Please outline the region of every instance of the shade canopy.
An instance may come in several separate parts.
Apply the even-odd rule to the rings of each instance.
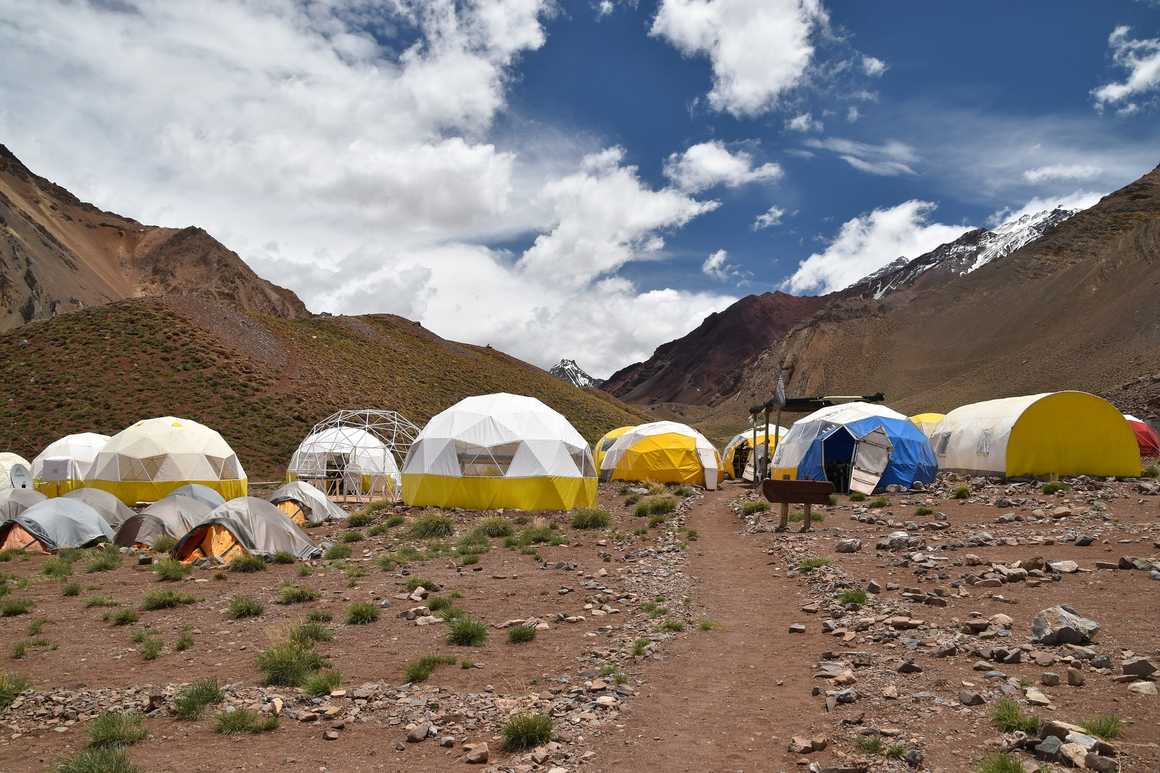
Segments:
[[[180,560],[190,561],[200,557],[215,557],[229,562],[243,555],[252,555],[269,559],[278,553],[287,553],[301,559],[312,559],[321,555],[321,549],[313,543],[301,529],[269,502],[253,497],[237,497],[216,508],[201,522],[180,538],[173,551]]]
[[[98,454],[110,438],[106,435],[95,433],[78,433],[68,435],[51,443],[32,460],[31,469],[34,485],[37,489],[50,496],[59,496],[81,486]]]
[[[97,511],[83,502],[67,498],[51,498],[33,505],[14,518],[0,525],[0,545],[7,547],[17,547],[39,549],[46,552],[54,552],[61,549],[83,547],[103,541],[111,541],[114,536],[113,530]],[[30,538],[36,542],[20,545],[12,544],[16,540],[26,540]]]
[[[219,433],[195,421],[173,417],[161,417],[139,421],[111,438],[97,456],[86,479],[86,485],[107,490],[127,504],[157,501],[176,489],[190,483],[197,483],[218,491],[225,499],[244,495],[247,489],[246,475],[236,454]]]
[[[720,463],[716,449],[702,434],[685,424],[668,421],[660,421],[640,425],[620,436],[603,457],[600,473],[601,480],[646,481],[704,486],[709,489],[717,488]]]
[[[590,446],[565,417],[533,397],[500,393],[466,398],[433,417],[419,434],[408,453],[403,471],[404,500],[407,504],[476,509],[511,508],[527,510],[566,509],[594,504],[596,481]]]

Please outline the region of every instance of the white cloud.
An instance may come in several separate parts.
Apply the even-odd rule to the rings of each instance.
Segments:
[[[740,116],[760,114],[774,107],[785,93],[802,83],[815,52],[812,36],[828,25],[828,18],[820,0],[663,0],[650,30],[651,35],[663,38],[687,56],[706,55],[710,60],[714,77],[708,101],[714,109]]]
[[[893,140],[879,145],[838,138],[806,139],[806,144],[812,148],[828,150],[836,154],[852,167],[867,173],[882,176],[896,176],[902,174],[916,174],[913,166],[919,159],[914,149],[908,144]]]
[[[720,185],[735,187],[749,183],[778,180],[783,174],[781,167],[775,163],[756,165],[751,154],[743,150],[731,151],[720,141],[711,141],[691,146],[681,154],[671,154],[664,164],[664,174],[683,190],[694,192]]]
[[[811,113],[807,112],[797,115],[786,121],[785,125],[787,129],[800,132],[820,131],[824,130],[824,125],[822,121],[814,119]]]
[[[609,15],[614,11],[615,6],[612,0],[601,0],[597,5],[597,18]]]
[[[1046,181],[1071,180],[1088,180],[1099,176],[1102,171],[1098,166],[1087,164],[1052,164],[1023,171],[1023,178],[1030,183],[1038,183]]]
[[[822,252],[813,254],[801,261],[796,272],[781,285],[793,292],[832,292],[846,287],[900,257],[912,259],[960,236],[967,231],[969,227],[943,224],[930,221],[936,206],[933,202],[910,200],[890,208],[877,209],[849,220],[842,225],[838,234]]]
[[[871,77],[880,77],[887,71],[888,65],[882,60],[872,56],[863,55],[861,61],[862,70],[867,75]]]
[[[1034,197],[1018,207],[1006,207],[991,214],[987,219],[988,226],[993,227],[1024,216],[1058,208],[1072,210],[1084,210],[1096,204],[1105,194],[1088,191],[1076,191],[1067,195],[1051,197]]]
[[[752,228],[756,231],[774,227],[780,224],[785,214],[785,210],[775,205],[770,207],[767,211],[758,215],[753,224]]]
[[[704,315],[732,301],[724,295],[638,288],[614,274],[628,261],[661,258],[664,234],[717,205],[673,188],[648,189],[615,149],[591,156],[591,140],[509,115],[497,129],[520,55],[545,45],[549,0],[264,0],[260,2],[141,0],[129,4],[27,0],[2,0],[4,8],[0,34],[0,136],[31,168],[104,208],[166,226],[200,225],[236,251],[260,274],[294,289],[317,312],[396,312],[417,319],[441,335],[499,347],[544,366],[564,355],[579,357],[592,372],[607,373],[694,327]],[[519,257],[486,245],[539,235]]]
[[[1098,110],[1108,106],[1121,105],[1120,114],[1129,115],[1139,110],[1139,104],[1129,100],[1160,90],[1160,38],[1148,38],[1135,39],[1129,37],[1130,27],[1121,25],[1116,27],[1109,36],[1108,41],[1114,63],[1127,72],[1125,79],[1104,84],[1091,92]]]
[[[857,106],[850,106],[848,109],[846,118],[849,123],[856,123],[861,117],[861,112]]]
[[[719,249],[709,255],[702,265],[702,272],[706,275],[718,281],[724,281],[728,279],[736,272],[733,266],[728,263],[728,256],[727,251],[723,249]]]

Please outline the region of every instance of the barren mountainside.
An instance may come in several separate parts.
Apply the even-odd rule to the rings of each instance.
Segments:
[[[203,295],[245,311],[289,318],[302,317],[308,312],[299,298],[292,292],[258,277],[240,257],[198,227],[178,229],[148,226],[82,202],[65,189],[31,172],[5,147],[0,144],[0,331],[31,321],[127,298],[173,294]]]

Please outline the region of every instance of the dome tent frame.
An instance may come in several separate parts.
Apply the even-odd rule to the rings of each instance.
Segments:
[[[362,408],[339,410],[317,423],[291,456],[287,469],[287,479],[305,481],[329,497],[341,497],[349,501],[396,500],[400,497],[402,481],[400,471],[407,454],[420,432],[420,428],[406,417],[396,411]]]

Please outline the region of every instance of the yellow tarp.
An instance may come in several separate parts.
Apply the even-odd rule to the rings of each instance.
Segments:
[[[85,482],[81,480],[34,480],[33,485],[34,489],[51,498],[65,495],[72,491],[85,486]]]
[[[562,510],[592,506],[596,500],[596,478],[577,478],[548,476],[519,478],[475,477],[459,477],[428,474],[411,474],[403,473],[403,498],[406,503],[413,506],[458,507],[477,510],[507,508],[526,510]]]
[[[217,491],[227,500],[247,495],[249,482],[245,479],[235,480],[194,480],[172,481],[114,481],[93,479],[85,482],[84,485],[105,490],[117,497],[124,503],[131,506],[139,502],[155,502],[162,499],[172,491],[188,484],[200,484]]]
[[[277,509],[284,513],[296,524],[300,526],[305,526],[308,520],[306,514],[298,502],[291,500],[286,500],[276,505]]]
[[[945,417],[945,414],[929,412],[915,415],[909,417],[910,421],[929,438]]]
[[[205,526],[197,527],[194,538],[186,542],[183,554],[177,557],[184,563],[189,563],[199,558],[215,556],[229,562],[241,556],[247,555],[247,551],[238,542],[231,531],[223,525],[214,523]]]
[[[610,476],[610,480],[645,481],[705,486],[705,473],[696,450],[696,441],[693,437],[676,433],[665,433],[643,437],[626,450]]]
[[[1012,429],[1006,449],[1006,476],[1011,477],[1052,474],[1132,477],[1141,475],[1141,459],[1134,433],[1117,408],[1107,401],[1082,392],[1057,392],[1035,401],[1019,416]],[[1077,436],[1074,426],[1081,426],[1085,429],[1082,437]]]

